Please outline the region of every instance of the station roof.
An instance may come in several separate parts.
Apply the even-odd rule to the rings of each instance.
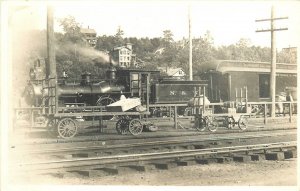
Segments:
[[[208,64],[203,65],[202,70],[203,72],[212,71],[218,72],[225,73],[236,71],[241,72],[262,72],[269,73],[271,69],[271,63],[269,62],[264,62],[246,61],[226,60],[216,60]],[[276,72],[279,73],[284,73],[297,74],[297,65],[295,64],[281,63],[277,63],[276,66]]]

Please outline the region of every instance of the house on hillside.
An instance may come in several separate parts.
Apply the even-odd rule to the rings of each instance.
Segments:
[[[159,70],[165,73],[167,73],[165,74],[169,77],[167,78],[178,79],[185,79],[186,74],[185,73],[182,68],[165,67],[164,67],[158,67]]]
[[[126,67],[124,68],[132,67],[136,67],[136,54],[133,54],[132,44],[127,42],[125,46],[121,46],[113,48],[112,52],[112,56],[115,61],[117,62],[120,67]]]
[[[86,42],[92,47],[95,47],[96,45],[97,39],[96,35],[97,37],[97,34],[95,30],[94,29],[90,29],[89,27],[87,28],[80,28],[80,33],[83,34],[83,37]]]

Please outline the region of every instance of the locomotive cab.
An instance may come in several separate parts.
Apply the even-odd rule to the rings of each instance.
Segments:
[[[151,93],[150,90],[150,81],[154,81],[153,80],[157,73],[159,75],[160,72],[156,70],[150,70],[130,69],[119,69],[121,70],[117,70],[116,75],[118,78],[116,83],[124,86],[125,88],[124,93],[126,97],[140,97],[143,103],[145,103],[147,92],[148,90],[148,93],[149,97]],[[149,79],[149,81],[147,81],[147,75]],[[147,91],[147,87],[149,87],[148,89]]]

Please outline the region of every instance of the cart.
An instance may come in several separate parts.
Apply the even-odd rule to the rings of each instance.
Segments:
[[[248,118],[250,114],[244,113],[228,114],[230,113],[224,113],[220,114],[210,114],[206,115],[206,114],[199,115],[195,115],[195,128],[200,131],[203,131],[207,129],[212,132],[218,131],[217,130],[219,125],[219,121],[222,120],[224,125],[228,129],[232,129],[237,125],[242,130],[246,130],[248,125]]]
[[[57,133],[60,137],[65,139],[74,137],[77,133],[79,128],[80,120],[86,117],[99,117],[99,121],[100,131],[103,124],[102,118],[106,116],[118,116],[119,119],[116,123],[116,129],[117,133],[123,135],[128,133],[128,132],[135,136],[141,134],[143,130],[143,127],[146,122],[146,120],[142,117],[151,113],[149,112],[137,112],[133,111],[127,112],[109,112],[105,111],[105,112],[99,111],[103,108],[95,107],[83,107],[89,109],[93,109],[93,111],[84,112],[68,113],[58,113],[48,118],[48,122],[47,127],[48,131],[52,134]],[[84,108],[79,108],[82,109]]]
[[[70,103],[71,107],[64,106],[60,107],[58,103],[57,89],[56,78],[49,78],[43,86],[43,96],[43,110],[43,114],[48,120],[47,124],[47,128],[50,134],[57,133],[60,137],[65,139],[74,137],[77,133],[80,126],[81,121],[84,121],[84,118],[96,118],[99,122],[100,131],[102,131],[103,123],[103,118],[110,116],[117,116],[118,120],[116,123],[116,130],[118,134],[127,134],[128,132],[135,136],[140,134],[143,130],[144,125],[149,124],[145,117],[150,116],[149,107],[150,78],[150,72],[141,72],[138,76],[144,75],[146,80],[144,85],[140,77],[136,80],[132,80],[131,83],[135,82],[139,85],[131,89],[136,91],[132,91],[132,96],[134,96],[133,92],[137,92],[137,97],[145,101],[144,110],[142,111],[135,108],[129,108],[118,110],[113,110],[109,111],[107,106],[83,106],[76,103]]]
[[[246,130],[248,125],[248,119],[250,115],[250,110],[248,109],[247,98],[247,88],[244,86],[245,96],[244,98],[242,93],[243,89],[241,89],[241,97],[236,96],[236,100],[239,98],[240,101],[211,104],[209,102],[205,96],[205,87],[201,88],[197,90],[195,88],[195,94],[193,99],[189,103],[192,107],[192,112],[195,118],[195,128],[200,131],[203,131],[207,129],[212,132],[218,131],[217,130],[221,120],[227,129],[233,129],[236,125],[242,130]],[[218,105],[223,107],[224,112],[220,113],[214,113],[214,109],[208,107],[212,105]]]

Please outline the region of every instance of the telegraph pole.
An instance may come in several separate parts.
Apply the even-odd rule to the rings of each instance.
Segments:
[[[55,113],[55,111],[57,104],[56,100],[57,101],[55,93],[56,89],[55,90],[56,84],[56,77],[57,79],[56,73],[55,46],[54,27],[53,11],[53,7],[49,6],[48,8],[47,6],[47,47],[48,59],[46,63],[46,77],[49,81],[49,86],[48,93],[49,97],[48,106],[49,108],[48,113],[51,114]]]
[[[46,69],[46,78],[52,78],[56,77],[56,70],[55,51],[55,45],[54,32],[54,28],[53,11],[53,7],[49,6],[48,8],[47,6],[47,45],[48,61]]]
[[[271,13],[271,18],[269,19],[262,19],[256,20],[254,21],[259,22],[270,21],[270,29],[262,30],[256,30],[256,32],[271,32],[271,66],[270,85],[270,95],[272,102],[271,113],[271,117],[275,117],[275,106],[276,82],[276,44],[275,31],[289,30],[287,29],[289,28],[275,28],[275,24],[274,21],[277,20],[288,19],[288,17],[279,17],[275,18],[274,11],[274,6],[272,6]]]
[[[193,80],[193,76],[192,65],[192,43],[191,28],[191,21],[190,6],[189,9],[189,80]]]

